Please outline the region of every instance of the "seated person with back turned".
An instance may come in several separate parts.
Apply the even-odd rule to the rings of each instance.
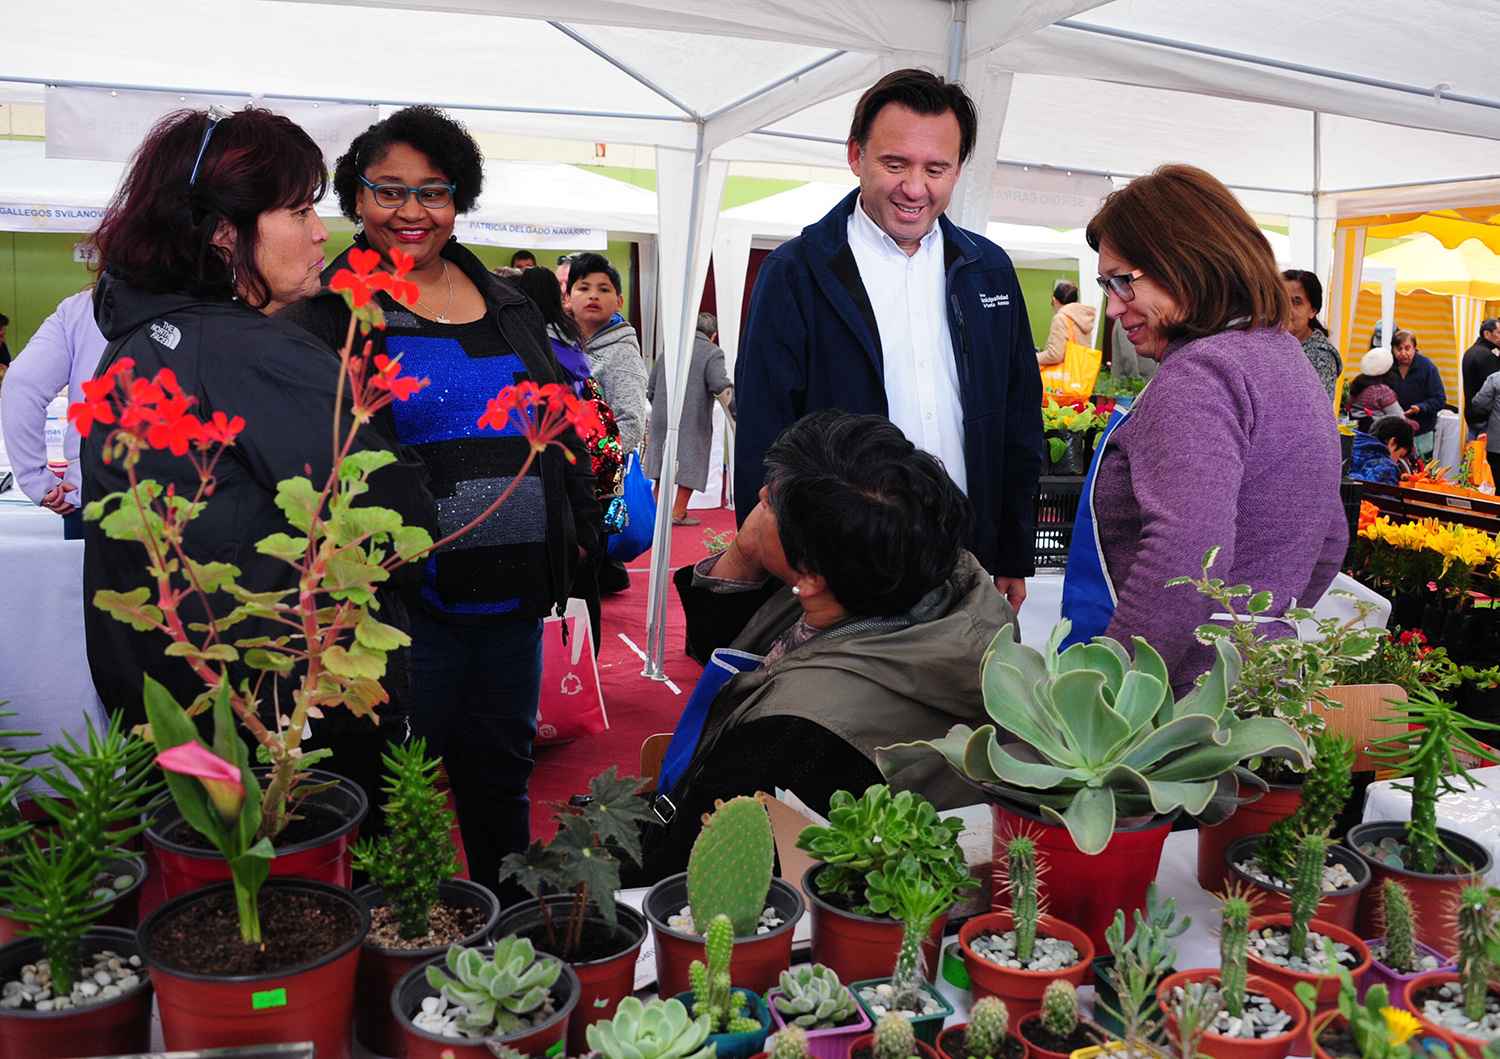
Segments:
[[[718,664],[711,662],[680,721],[663,769],[656,811],[672,820],[664,829],[647,828],[644,865],[653,880],[683,869],[704,813],[719,799],[783,786],[823,814],[835,789],[859,791],[885,781],[874,759],[878,745],[943,735],[952,724],[984,721],[979,672],[983,651],[1015,613],[976,559],[961,547],[972,513],[968,502],[935,457],[918,449],[886,417],[828,411],[811,414],[786,429],[766,453],[766,486],[729,549],[677,572],[691,642],[707,648],[731,647],[739,669],[704,703]],[[972,803],[974,796],[935,755],[888,781],[914,789],[942,808]]]

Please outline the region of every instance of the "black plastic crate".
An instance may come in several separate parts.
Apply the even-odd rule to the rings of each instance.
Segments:
[[[1065,568],[1075,520],[1081,499],[1084,478],[1080,476],[1043,476],[1039,479],[1035,510],[1035,562],[1038,568],[1048,567]]]

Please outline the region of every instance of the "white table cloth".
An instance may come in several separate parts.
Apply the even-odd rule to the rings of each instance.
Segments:
[[[1491,884],[1500,885],[1500,766],[1472,769],[1471,774],[1480,784],[1479,788],[1440,796],[1437,809],[1437,821],[1440,826],[1473,839],[1489,851],[1493,863],[1486,877]],[[1367,822],[1378,820],[1409,820],[1411,810],[1411,797],[1409,793],[1395,788],[1393,780],[1374,782],[1369,786],[1362,819]]]
[[[1438,413],[1434,429],[1434,448],[1433,459],[1436,464],[1446,468],[1451,472],[1456,472],[1462,458],[1462,445],[1465,435],[1461,419],[1457,413],[1444,409]]]

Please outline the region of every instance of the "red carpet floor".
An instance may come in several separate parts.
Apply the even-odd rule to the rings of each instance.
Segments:
[[[647,641],[647,605],[650,552],[629,563],[631,588],[603,599],[601,644],[597,661],[610,730],[560,746],[539,749],[530,788],[533,837],[546,839],[554,832],[552,803],[586,790],[588,779],[613,764],[619,766],[622,775],[638,775],[640,743],[649,735],[671,731],[702,668],[685,654],[683,615],[675,590],[669,583],[667,594],[668,616],[664,670],[673,686],[641,677]],[[702,520],[701,526],[674,527],[670,560],[673,570],[706,556],[705,531],[721,532],[735,528],[732,509],[692,510],[689,514]]]

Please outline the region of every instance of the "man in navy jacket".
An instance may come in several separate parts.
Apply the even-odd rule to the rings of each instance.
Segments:
[[[735,457],[737,515],[741,523],[756,505],[764,476],[762,458],[781,430],[810,412],[831,408],[889,416],[917,446],[938,456],[972,503],[976,517],[970,548],[1017,609],[1025,597],[1025,578],[1034,572],[1034,497],[1042,462],[1041,382],[1022,294],[1009,256],[983,237],[955,226],[942,215],[974,144],[977,115],[962,87],[920,70],[900,70],[872,85],[856,106],[848,147],[849,162],[861,185],[822,219],[770,254],[759,272],[735,375],[738,409]]]

